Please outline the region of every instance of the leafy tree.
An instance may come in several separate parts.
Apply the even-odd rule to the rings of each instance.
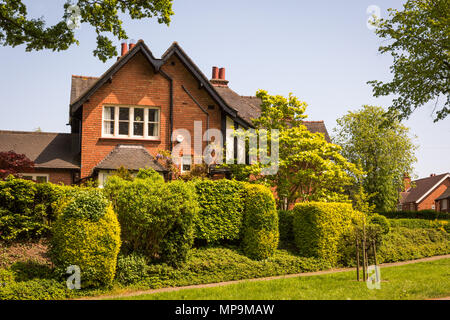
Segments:
[[[373,87],[374,96],[378,97],[393,94],[398,95],[393,101],[390,111],[397,111],[399,119],[408,118],[415,109],[422,106],[431,100],[435,100],[435,106],[436,114],[434,118],[435,122],[445,118],[450,112],[450,12],[450,0],[407,0],[402,11],[389,8],[389,19],[381,19],[379,27],[375,31],[379,38],[389,40],[379,47],[379,52],[392,54],[393,64],[390,69],[393,74],[392,81],[385,83],[378,81],[368,81]],[[439,104],[439,98],[443,98],[444,102]]]
[[[404,174],[412,171],[412,166],[416,159],[414,153],[416,148],[408,134],[410,130],[397,120],[388,122],[388,117],[382,107],[366,106],[355,112],[349,112],[337,121],[338,126],[334,130],[335,134],[334,141],[342,147],[342,155],[354,164],[360,164],[365,173],[362,182],[363,190],[368,194],[363,194],[362,199],[367,201],[379,211],[387,211],[395,209],[398,199],[399,192],[402,188]],[[359,192],[361,187],[357,185],[354,189]]]
[[[34,162],[29,159],[23,154],[18,154],[13,151],[7,152],[0,152],[0,179],[3,179],[10,175],[14,175],[15,176],[20,173],[28,171],[34,167]]]
[[[120,40],[129,38],[122,26],[122,21],[118,14],[126,14],[132,19],[140,19],[156,17],[159,23],[169,25],[170,17],[174,14],[172,10],[172,0],[81,0],[75,1],[67,0],[64,6],[64,13],[61,21],[52,26],[47,26],[43,18],[34,19],[27,16],[27,7],[21,0],[0,0],[0,44],[14,47],[25,43],[27,51],[50,49],[54,51],[67,50],[71,45],[80,43],[75,37],[74,27],[79,23],[87,23],[94,27],[97,34],[97,48],[93,51],[94,55],[104,62],[108,59],[118,54],[112,40],[104,34],[109,33]]]
[[[344,201],[348,200],[344,194],[345,186],[352,184],[354,175],[360,174],[357,166],[347,161],[340,153],[341,148],[337,145],[327,142],[323,134],[319,133],[312,133],[304,126],[303,121],[306,117],[305,112],[307,104],[291,94],[287,98],[279,95],[273,96],[262,90],[257,92],[257,96],[262,102],[261,106],[262,110],[261,116],[253,121],[257,131],[275,129],[279,130],[278,138],[269,134],[268,140],[270,144],[279,143],[279,150],[278,171],[271,175],[261,175],[262,169],[267,166],[260,163],[251,166],[252,179],[276,189],[278,207],[284,209],[288,208],[297,201]],[[253,156],[258,151],[253,148],[250,152]]]

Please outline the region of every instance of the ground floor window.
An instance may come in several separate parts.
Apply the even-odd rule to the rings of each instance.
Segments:
[[[38,183],[44,183],[49,181],[49,175],[47,174],[38,174],[32,173],[34,174],[28,173],[22,173],[21,175],[23,179],[28,180],[30,180],[34,181]]]
[[[441,201],[441,211],[443,210],[447,210],[448,206],[449,199],[448,201],[448,199],[444,199],[442,200]]]
[[[191,170],[191,156],[189,155],[187,156],[183,156],[181,161],[181,173],[188,172]]]

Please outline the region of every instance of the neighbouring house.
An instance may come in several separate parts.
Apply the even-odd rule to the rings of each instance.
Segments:
[[[257,97],[241,96],[228,87],[224,68],[212,67],[212,79],[208,79],[177,43],[173,43],[160,59],[155,58],[144,42],[140,40],[135,44],[122,43],[121,57],[100,77],[72,76],[69,112],[70,133],[55,133],[0,131],[0,151],[13,151],[24,154],[35,162],[35,170],[23,174],[32,180],[70,184],[89,178],[99,179],[100,186],[111,172],[123,166],[133,171],[148,166],[168,177],[167,169],[157,159],[161,150],[173,151],[176,145],[184,144],[194,151],[182,151],[179,155],[180,162],[176,164],[182,172],[189,171],[195,157],[201,157],[193,146],[195,142],[204,149],[210,141],[217,141],[208,135],[201,135],[209,129],[213,129],[222,134],[226,159],[246,159],[247,149],[234,137],[227,133],[227,129],[252,128],[252,120],[260,115],[260,101]],[[323,133],[326,139],[330,140],[323,121],[304,121],[309,131]],[[194,134],[195,130],[200,130],[200,139]],[[194,139],[187,139],[188,134]],[[211,167],[211,174],[216,174]]]
[[[432,174],[428,177],[412,181],[408,176],[404,177],[405,191],[400,193],[399,210],[406,211],[435,210],[441,212],[450,212],[449,208],[450,204],[450,173],[437,174]]]

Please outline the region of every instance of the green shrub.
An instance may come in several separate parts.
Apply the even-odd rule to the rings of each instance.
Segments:
[[[38,184],[28,180],[16,179],[11,177],[4,181],[0,181],[0,240],[10,241],[21,240],[35,239],[48,236],[50,232],[51,224],[55,221],[56,217],[55,209],[60,198],[76,190],[74,187],[56,185],[49,183]]]
[[[69,298],[71,296],[71,292],[65,288],[64,284],[55,280],[47,279],[36,279],[22,282],[13,282],[9,285],[4,287],[0,287],[0,300],[60,300]]]
[[[334,266],[342,257],[343,249],[346,245],[345,238],[353,232],[354,225],[354,221],[362,219],[362,214],[353,210],[351,204],[343,203],[331,203],[311,202],[309,203],[299,203],[294,208],[293,226],[295,242],[300,255],[308,257],[315,257],[324,259]]]
[[[103,195],[96,190],[86,189],[79,192],[69,201],[64,206],[53,227],[53,236],[51,240],[50,253],[51,258],[56,267],[59,274],[65,274],[67,266],[76,265],[81,268],[81,284],[83,288],[108,285],[112,282],[115,274],[117,257],[120,247],[120,227],[116,216],[111,206],[105,207],[106,201]]]
[[[390,219],[390,223],[392,227],[403,227],[411,229],[428,229],[426,228],[436,229],[448,232],[449,222],[445,220],[435,220],[415,219]]]
[[[383,235],[388,234],[390,230],[390,225],[391,227],[389,220],[384,216],[377,214],[373,214],[369,216],[368,221],[371,224],[379,225],[381,228],[381,232]]]
[[[402,211],[384,212],[380,212],[381,215],[385,216],[389,219],[422,219],[433,220],[437,219],[450,220],[450,213],[439,212],[432,210],[423,210],[419,211]]]
[[[15,282],[15,275],[13,271],[9,269],[0,269],[0,288],[3,287],[5,287]]]
[[[231,180],[222,179],[217,181],[205,180],[196,181],[195,185],[197,198],[200,208],[199,214],[197,216],[196,223],[195,238],[204,240],[210,243],[216,243],[222,240],[238,240],[240,236],[244,203],[243,194],[244,190],[243,183]]]
[[[168,183],[153,177],[147,178],[137,178],[132,181],[126,181],[117,176],[107,180],[104,191],[110,198],[118,215],[119,221],[122,227],[123,252],[128,253],[134,252],[143,254],[151,260],[159,260],[174,264],[184,261],[188,250],[193,244],[193,230],[194,218],[198,208],[192,184],[179,181]]]
[[[245,198],[244,213],[242,231],[242,247],[245,254],[252,259],[261,260],[272,256],[278,246],[279,239],[278,220],[278,214],[273,194],[270,189],[264,186],[253,184],[246,184],[245,191]]]
[[[293,243],[294,239],[293,228],[293,210],[280,210],[278,211],[279,221],[279,233],[280,241],[286,243]]]
[[[215,283],[225,281],[239,280],[290,274],[317,271],[327,269],[331,267],[327,262],[320,259],[312,258],[299,257],[290,253],[285,250],[276,250],[274,254],[269,258],[265,260],[254,260],[244,255],[235,247],[230,246],[229,248],[217,247],[204,247],[191,249],[185,264],[178,268],[174,268],[166,264],[149,265],[145,279],[134,286],[142,289],[183,286],[198,284]]]
[[[126,285],[130,285],[145,280],[146,278],[148,268],[146,258],[138,254],[132,253],[132,254],[125,256],[121,254],[118,257],[117,263],[116,280],[121,284]]]
[[[379,262],[392,262],[409,260],[438,255],[449,254],[450,252],[450,235],[447,233],[439,230],[429,229],[413,229],[401,227],[392,227],[391,232],[385,237],[382,245],[378,251]]]

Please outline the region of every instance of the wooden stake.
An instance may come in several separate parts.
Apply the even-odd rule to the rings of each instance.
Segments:
[[[357,270],[357,281],[360,281],[360,275],[359,273],[360,269],[359,252],[359,240],[357,236],[356,239],[356,254]]]
[[[363,224],[363,231],[362,248],[363,272],[363,281],[366,281],[366,246],[366,242],[365,224]]]

